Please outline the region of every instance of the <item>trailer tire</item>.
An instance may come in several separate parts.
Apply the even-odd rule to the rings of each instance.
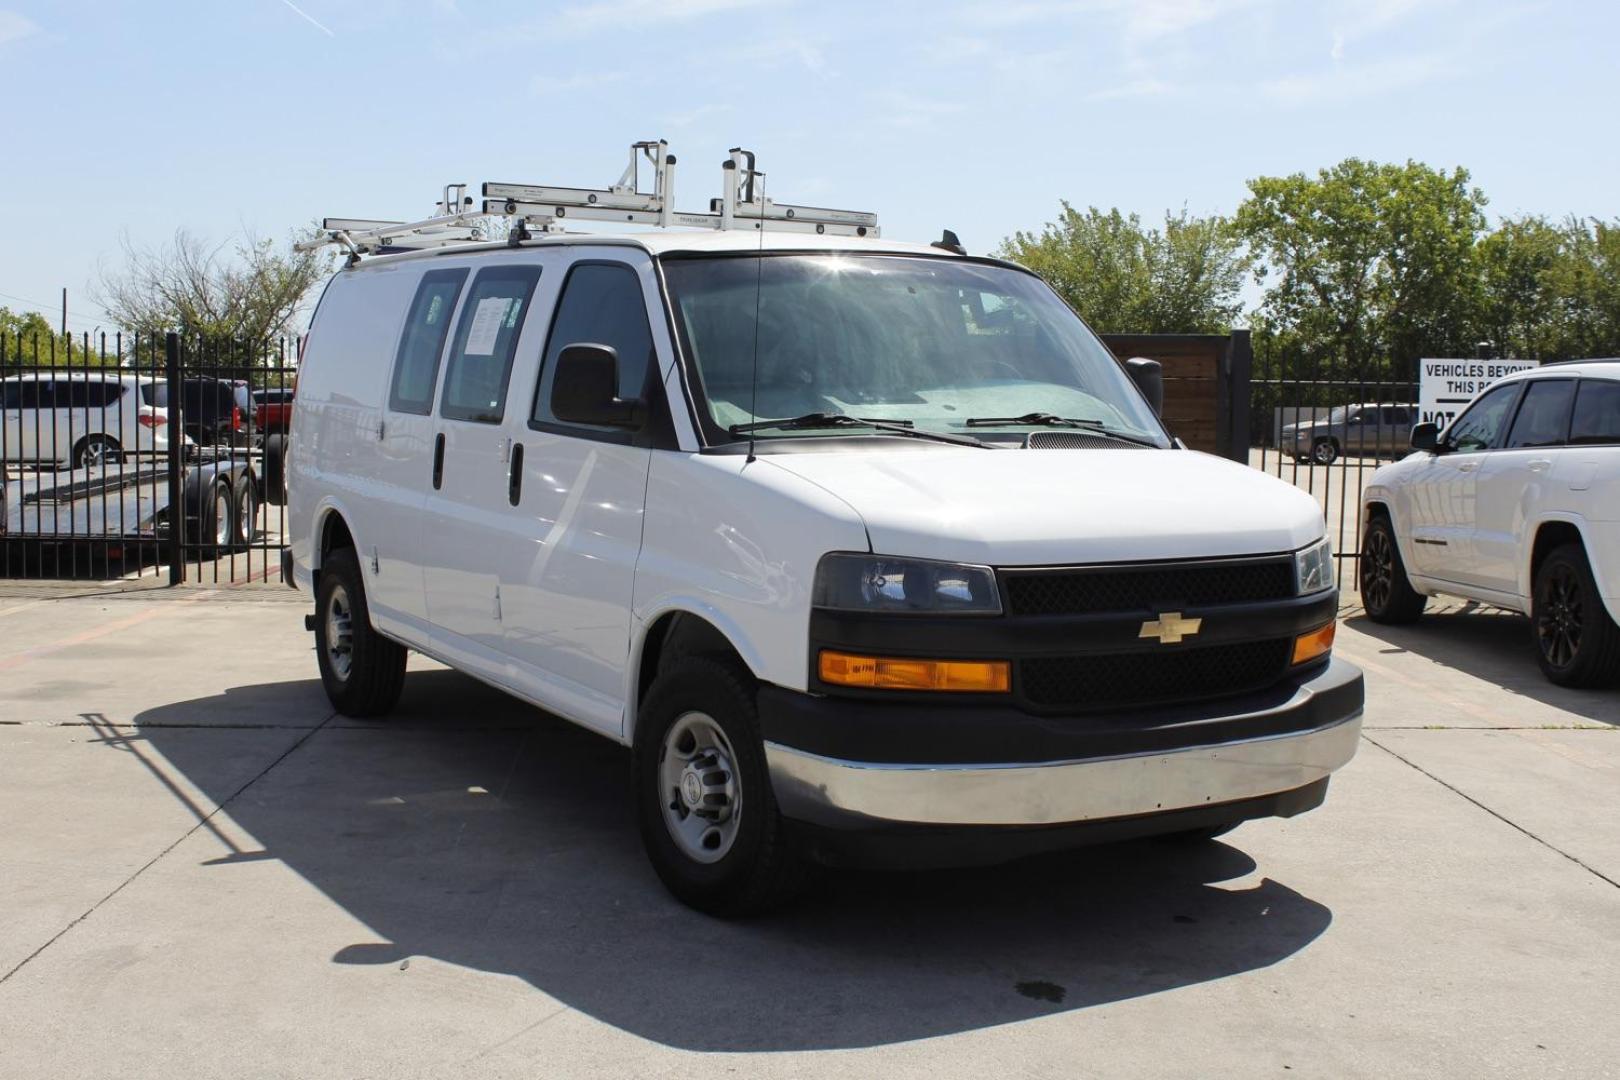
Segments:
[[[286,484],[286,454],[287,448],[285,435],[269,435],[263,441],[263,499],[269,505],[281,506],[287,503]]]

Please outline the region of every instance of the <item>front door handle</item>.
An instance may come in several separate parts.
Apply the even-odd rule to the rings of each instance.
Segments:
[[[510,505],[515,507],[520,503],[524,452],[522,443],[515,443],[512,447],[509,458],[508,496]]]
[[[442,482],[445,445],[445,434],[441,432],[436,436],[432,470],[432,485],[434,490],[440,490]]]
[[[1460,472],[1471,472],[1478,468],[1478,461],[1467,462],[1459,463],[1458,468]]]

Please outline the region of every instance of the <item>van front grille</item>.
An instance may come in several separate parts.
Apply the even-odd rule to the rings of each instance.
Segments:
[[[1162,650],[1094,655],[1031,658],[1018,661],[1015,690],[1029,704],[1043,708],[1089,709],[1160,704],[1211,698],[1261,689],[1283,678],[1291,659],[1292,640],[1288,638],[1199,647],[1166,646]]]
[[[1084,567],[1001,571],[1009,615],[1063,615],[1114,612],[1154,612],[1207,606],[1289,599],[1296,593],[1292,559],[1286,556],[1260,559],[1215,560],[1195,563]]]

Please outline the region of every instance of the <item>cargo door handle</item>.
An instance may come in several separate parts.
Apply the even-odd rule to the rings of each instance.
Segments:
[[[1529,471],[1539,473],[1548,469],[1552,463],[1550,459],[1537,459],[1529,462],[1528,467]]]
[[[436,435],[432,472],[432,486],[436,490],[441,488],[443,473],[443,466],[445,447],[445,434],[441,432]]]
[[[512,446],[509,459],[508,497],[510,505],[515,507],[520,503],[524,452],[522,443],[517,443]]]
[[[1471,472],[1478,468],[1478,462],[1465,462],[1459,464],[1458,467],[1459,471],[1464,472]]]

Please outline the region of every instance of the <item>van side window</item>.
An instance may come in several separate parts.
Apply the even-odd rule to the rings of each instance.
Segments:
[[[641,397],[654,350],[640,280],[635,270],[624,264],[584,263],[573,267],[564,285],[552,325],[532,411],[532,420],[544,423],[556,423],[550,407],[556,359],[563,349],[573,344],[592,343],[612,347],[617,353],[620,397]]]
[[[461,313],[441,395],[440,415],[445,418],[497,424],[503,417],[509,377],[518,340],[541,269],[534,266],[507,266],[482,269],[475,278]]]
[[[1620,381],[1596,379],[1581,379],[1572,417],[1569,440],[1573,444],[1620,444]]]
[[[1529,382],[1509,434],[1506,446],[1510,448],[1522,448],[1561,445],[1565,440],[1566,425],[1574,392],[1574,381],[1542,379]]]
[[[440,358],[457,298],[469,271],[463,268],[431,271],[425,274],[413,300],[397,352],[389,399],[389,410],[426,415],[430,413]]]

